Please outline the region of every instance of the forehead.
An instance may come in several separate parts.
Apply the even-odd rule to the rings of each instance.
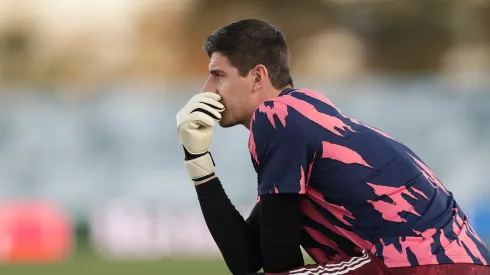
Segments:
[[[220,53],[216,52],[214,52],[211,56],[208,68],[210,71],[213,70],[223,70],[223,71],[232,69],[233,68],[229,62],[229,61],[228,57],[225,56]]]

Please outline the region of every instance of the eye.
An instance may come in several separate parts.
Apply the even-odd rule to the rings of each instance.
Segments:
[[[223,72],[215,70],[213,70],[209,73],[213,76],[212,77],[219,81],[221,78],[225,77],[225,74]]]

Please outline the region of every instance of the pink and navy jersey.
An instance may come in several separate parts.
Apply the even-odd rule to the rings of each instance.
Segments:
[[[356,120],[345,116],[323,95],[314,91],[299,89],[286,89],[276,98],[266,101],[257,108],[251,121],[249,144],[252,161],[258,177],[258,195],[275,194],[302,194],[301,208],[303,225],[302,246],[311,257],[319,263],[334,259],[343,259],[361,250],[370,251],[385,262],[388,267],[416,266],[429,264],[470,263],[486,265],[490,262],[489,250],[471,227],[464,213],[456,202],[452,193],[448,191],[429,168],[417,155],[398,140],[379,130]]]

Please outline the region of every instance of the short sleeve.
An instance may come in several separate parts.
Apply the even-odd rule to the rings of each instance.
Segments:
[[[250,149],[258,177],[258,195],[275,194],[305,194],[309,179],[309,173],[313,165],[317,144],[316,140],[312,135],[308,135],[300,125],[306,122],[305,118],[295,110],[279,102],[266,101],[255,111],[251,126],[251,144]]]

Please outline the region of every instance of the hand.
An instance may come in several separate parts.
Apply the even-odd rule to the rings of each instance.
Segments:
[[[191,98],[187,104],[177,113],[177,123],[178,137],[183,146],[186,155],[185,162],[189,174],[193,180],[198,181],[214,176],[214,164],[211,155],[208,151],[211,145],[214,128],[215,124],[215,120],[221,120],[221,111],[224,111],[224,106],[218,101],[222,98],[217,94],[208,92],[198,94]]]

